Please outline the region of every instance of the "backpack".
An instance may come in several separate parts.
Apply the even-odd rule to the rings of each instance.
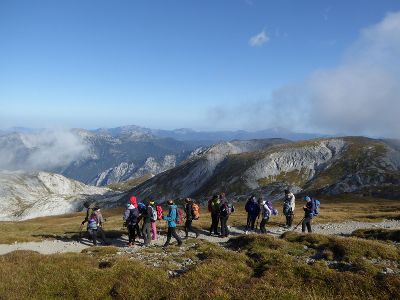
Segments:
[[[211,204],[211,212],[214,214],[219,212],[220,208],[220,201],[218,200],[216,201],[212,201]]]
[[[314,202],[314,211],[312,212],[313,216],[318,216],[320,212],[320,201],[316,199],[311,200]]]
[[[134,209],[129,209],[129,215],[127,221],[130,224],[136,224],[137,222],[137,214],[134,213],[136,209],[137,208],[132,208]]]
[[[144,203],[140,202],[138,204],[138,210],[140,214],[146,214],[147,208],[146,210],[146,205]]]
[[[183,213],[181,208],[176,208],[176,218],[175,223],[179,225],[183,223]]]
[[[226,217],[230,215],[234,210],[233,206],[227,202],[226,202],[222,203],[222,204],[220,208],[220,215],[224,217]]]
[[[163,216],[163,210],[161,206],[162,205],[158,205],[156,206],[157,220],[162,220]]]
[[[150,206],[152,212],[151,217],[150,216],[151,221],[156,221],[158,218],[158,213],[154,207],[152,206]]]
[[[192,206],[191,211],[192,217],[194,220],[198,220],[200,216],[200,207],[195,203],[193,203]]]
[[[97,217],[95,213],[92,213],[89,218],[88,221],[88,229],[96,230],[97,229],[97,225],[98,221]]]
[[[291,206],[289,201],[285,201],[283,205],[283,212],[285,216],[287,216],[291,214],[292,213]]]
[[[272,203],[271,201],[267,201],[266,204],[271,211],[271,214],[275,216],[278,215],[278,210],[274,208],[273,207]]]

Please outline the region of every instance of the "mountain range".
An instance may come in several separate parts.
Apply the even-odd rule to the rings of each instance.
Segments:
[[[233,197],[246,197],[251,193],[257,193],[262,194],[272,200],[280,198],[284,189],[288,188],[297,193],[322,194],[336,195],[346,193],[365,193],[388,198],[395,198],[400,196],[400,152],[399,141],[370,139],[362,137],[344,137],[342,138],[326,138],[295,142],[279,139],[224,142],[213,146],[196,151],[188,160],[178,166],[160,174],[133,188],[129,193],[145,198],[149,197],[165,201],[170,198],[187,197],[192,197],[200,199],[222,191]]]
[[[15,170],[41,170],[58,173],[84,183],[99,186],[103,186],[144,176],[153,176],[177,166],[188,158],[197,148],[232,139],[244,140],[252,138],[260,138],[280,136],[294,140],[318,136],[311,134],[299,134],[280,128],[254,132],[240,131],[222,131],[210,132],[196,131],[189,129],[165,130],[151,129],[132,125],[113,128],[101,128],[93,130],[75,129],[64,131],[51,131],[44,129],[34,129],[19,127],[12,128],[4,131],[0,134],[0,169]]]

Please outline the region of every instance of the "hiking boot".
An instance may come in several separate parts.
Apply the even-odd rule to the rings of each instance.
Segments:
[[[200,234],[198,233],[197,232],[195,238],[198,238]]]
[[[183,243],[181,241],[179,244],[178,242],[178,247],[181,247]]]
[[[127,243],[129,244],[126,246],[131,247],[133,246],[133,243]]]

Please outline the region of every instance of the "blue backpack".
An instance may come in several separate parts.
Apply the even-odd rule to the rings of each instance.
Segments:
[[[320,212],[320,201],[316,199],[311,200],[314,202],[314,207],[313,216],[318,216]]]

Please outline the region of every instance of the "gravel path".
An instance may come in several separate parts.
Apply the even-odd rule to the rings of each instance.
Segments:
[[[6,244],[0,244],[0,256],[10,252],[18,250],[29,250],[36,251],[43,254],[50,254],[70,252],[81,252],[82,250],[91,246],[91,242],[85,239],[83,239],[81,243],[74,241],[52,240],[46,240],[38,242],[16,243],[10,245]],[[350,222],[337,223],[315,224],[313,227],[313,232],[332,235],[345,235],[350,234],[357,229],[375,229],[379,228],[390,229],[400,229],[400,220],[384,220],[383,222],[375,223],[348,221]],[[135,252],[142,248],[141,245],[142,240],[139,240],[138,244],[133,248],[129,248],[125,246],[127,242],[127,236],[123,236],[122,238],[111,241],[113,245],[119,247],[122,252]],[[201,234],[199,238],[215,243],[223,244],[228,241],[229,238],[221,238],[217,236],[209,236],[205,234]],[[274,235],[278,236],[289,230],[282,227],[267,227],[268,233]],[[245,233],[243,229],[234,227],[230,227],[231,236],[236,236]],[[157,240],[152,242],[152,244],[161,246],[165,243],[166,237],[164,236],[159,236]],[[301,232],[301,226],[295,230],[297,232]],[[173,238],[170,243],[177,244]],[[184,235],[183,231],[179,232],[180,236]]]

